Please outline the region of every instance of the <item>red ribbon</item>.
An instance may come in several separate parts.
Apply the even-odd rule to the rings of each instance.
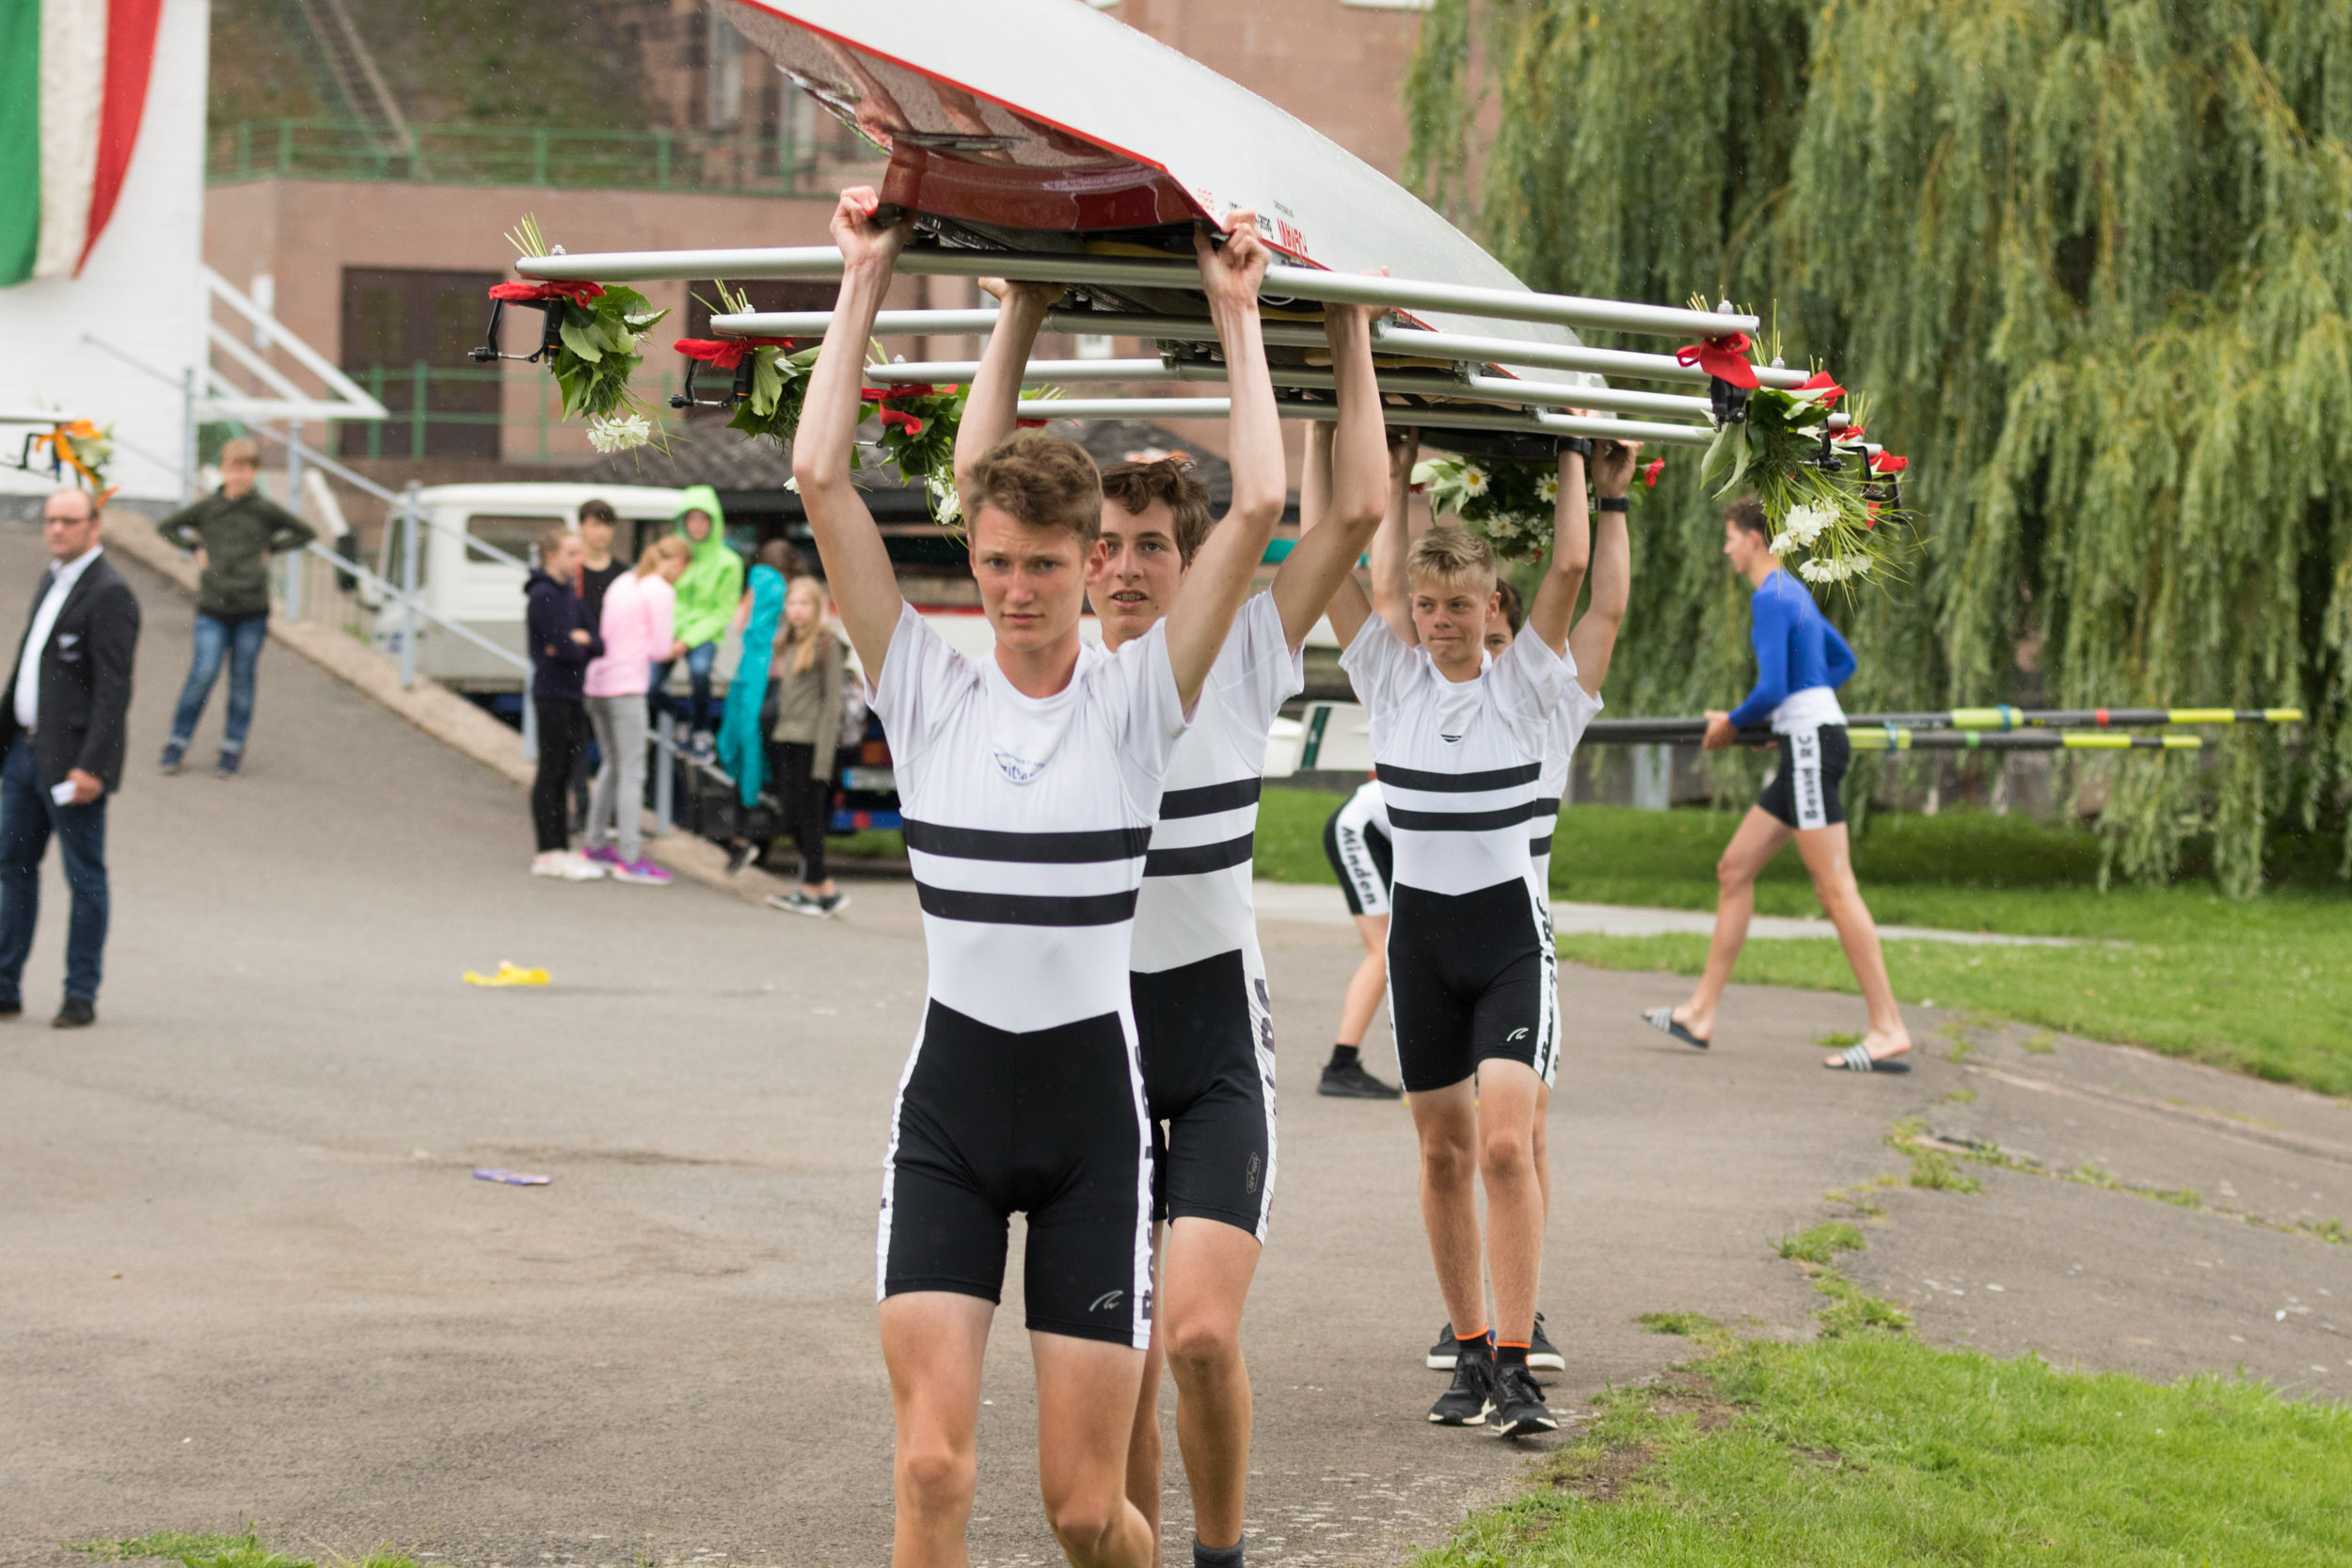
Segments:
[[[1802,392],[1827,389],[1831,395],[1820,401],[1822,407],[1832,406],[1847,394],[1827,372],[1816,372],[1797,389]]]
[[[1045,428],[1050,421],[1044,420],[1022,418],[1016,418],[1016,425],[1017,429],[1029,430]]]
[[[1748,354],[1751,344],[1746,333],[1735,332],[1677,349],[1677,361],[1686,367],[1695,365],[1713,376],[1738,387],[1754,389],[1760,385]]]
[[[487,293],[490,299],[510,302],[546,302],[560,298],[584,307],[606,292],[600,284],[587,281],[564,282],[551,281],[511,280],[492,286]]]
[[[902,411],[885,406],[881,410],[880,419],[885,428],[896,427],[903,428],[909,436],[919,436],[924,428],[923,420]]]
[[[1907,468],[1908,458],[1882,451],[1872,460],[1871,465],[1873,471],[1883,474],[1900,473]]]
[[[724,370],[735,370],[752,349],[764,346],[788,348],[794,346],[795,340],[769,337],[748,337],[729,340],[678,340],[673,344],[675,350],[689,358]]]
[[[1646,488],[1655,488],[1666,461],[1661,457],[1645,466],[1643,472]]]
[[[920,397],[953,394],[958,388],[958,383],[942,386],[920,383],[910,383],[884,388],[866,387],[861,388],[861,396],[864,401],[881,404]]]

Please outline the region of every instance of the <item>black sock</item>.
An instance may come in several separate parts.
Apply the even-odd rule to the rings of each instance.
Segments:
[[[1469,1337],[1456,1336],[1457,1354],[1481,1358],[1491,1358],[1493,1354],[1493,1345],[1488,1332],[1483,1330],[1474,1336]]]
[[[1243,1568],[1247,1537],[1245,1533],[1232,1547],[1211,1548],[1201,1544],[1196,1536],[1193,1544],[1194,1568]]]
[[[1352,1045],[1337,1044],[1327,1067],[1334,1069],[1343,1069],[1357,1065],[1359,1059],[1359,1048]]]
[[[1497,1360],[1500,1366],[1527,1365],[1530,1347],[1526,1344],[1516,1344],[1498,1342],[1496,1346]]]

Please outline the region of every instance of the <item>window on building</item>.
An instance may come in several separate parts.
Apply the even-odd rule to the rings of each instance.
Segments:
[[[392,417],[379,423],[344,423],[338,443],[342,456],[500,458],[500,404],[496,367],[474,365],[469,352],[482,342],[490,306],[485,292],[502,278],[499,273],[345,267],[342,276],[341,366],[383,402]],[[516,310],[516,325],[503,334],[510,342],[539,332],[539,312]]]

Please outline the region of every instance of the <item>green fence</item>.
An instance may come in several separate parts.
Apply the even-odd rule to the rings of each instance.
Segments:
[[[364,440],[364,450],[342,454],[372,458],[406,456],[420,461],[427,456],[430,426],[502,426],[509,433],[501,436],[499,455],[507,462],[550,461],[548,432],[563,423],[559,392],[550,374],[536,366],[513,370],[438,366],[421,360],[406,368],[375,365],[349,372],[389,413],[387,421],[352,421],[347,428]],[[531,387],[533,412],[519,419],[505,413],[502,387],[499,398],[500,407],[477,412],[432,407],[435,388],[446,388],[518,382]],[[640,376],[634,383],[658,410],[665,410],[676,378],[666,371],[658,377]],[[326,450],[336,451],[335,431],[330,428]],[[583,454],[565,451],[564,460],[580,460]]]
[[[877,167],[884,155],[842,125],[809,140],[710,133],[586,131],[532,127],[453,125],[413,127],[413,150],[389,149],[373,133],[346,121],[284,119],[215,127],[208,135],[207,179],[216,184],[277,178],[580,188],[717,191],[784,196],[830,197],[844,172]]]

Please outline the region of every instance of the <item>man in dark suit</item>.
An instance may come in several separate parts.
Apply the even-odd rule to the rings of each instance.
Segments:
[[[40,863],[53,833],[59,842],[72,899],[66,961],[65,999],[53,1025],[77,1028],[92,1023],[110,907],[104,856],[105,798],[119,786],[140,609],[128,584],[103,558],[98,543],[103,520],[96,499],[78,488],[53,493],[44,505],[43,531],[53,560],[40,581],[26,629],[0,696],[0,1019],[22,1015],[21,980],[38,916]]]

